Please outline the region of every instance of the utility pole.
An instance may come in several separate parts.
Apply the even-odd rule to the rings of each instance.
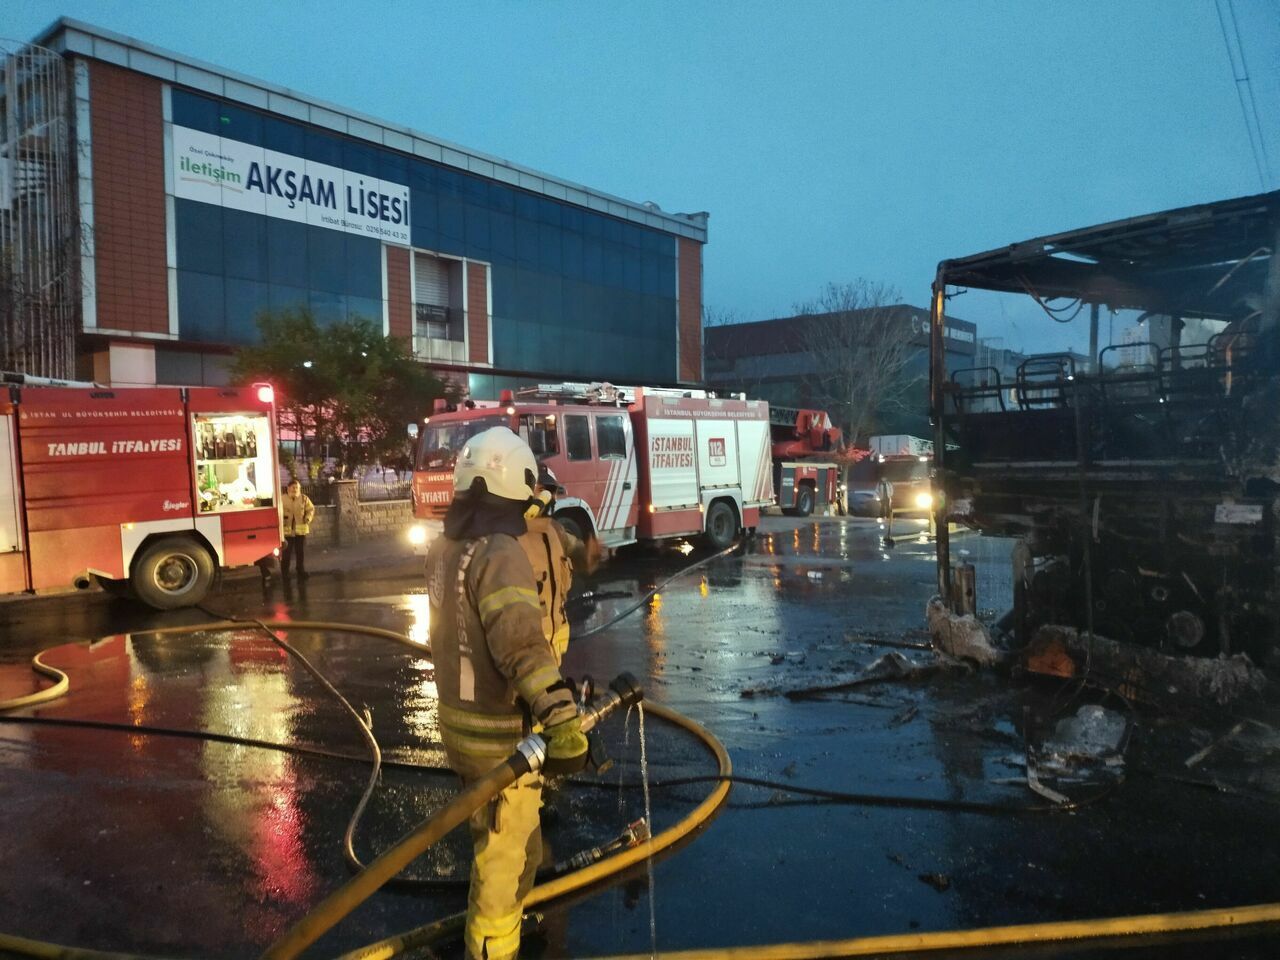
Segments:
[[[1100,305],[1096,302],[1090,304],[1089,362],[1089,371],[1095,373],[1100,372],[1098,362],[1098,345],[1100,310]]]

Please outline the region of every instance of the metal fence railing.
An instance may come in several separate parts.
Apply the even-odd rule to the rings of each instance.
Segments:
[[[317,480],[315,481],[300,481],[302,492],[311,499],[315,506],[330,506],[337,502],[332,491],[332,485],[326,480]]]
[[[368,468],[356,477],[358,499],[363,502],[371,502],[407,499],[411,497],[412,472],[388,469]],[[300,479],[301,489],[317,507],[337,505],[336,483],[327,476],[315,479]],[[281,483],[282,491],[287,481],[286,476]]]
[[[384,471],[370,471],[358,480],[358,499],[363,502],[409,499],[412,476],[411,472],[398,473],[391,470]]]

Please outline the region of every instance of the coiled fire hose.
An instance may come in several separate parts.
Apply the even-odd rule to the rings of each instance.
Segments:
[[[666,850],[709,821],[719,811],[731,788],[732,765],[727,752],[717,738],[695,721],[659,703],[646,702],[645,712],[695,735],[717,760],[718,772],[714,788],[689,815],[642,843],[626,848],[590,865],[535,886],[525,904],[529,908],[600,882]],[[323,621],[223,620],[200,624],[138,631],[152,635],[171,635],[240,629],[257,624],[281,644],[273,629],[345,632],[372,636],[402,644],[420,655],[426,651],[423,645],[393,631],[356,624]],[[0,934],[0,950],[20,955],[61,960],[157,960],[139,955],[89,949]],[[358,949],[354,954],[365,958],[390,957],[461,929],[461,913]],[[24,697],[0,702],[0,710],[9,710],[44,702],[65,694],[70,684],[64,672],[38,662],[39,654],[32,664],[39,672],[57,679],[55,686]],[[435,841],[426,835],[427,827],[447,814],[452,821],[465,804],[465,792],[401,841],[418,833],[418,840]],[[621,695],[614,690],[602,697],[610,712],[622,704]],[[340,759],[358,759],[325,751],[299,750]],[[396,865],[388,876],[394,876],[416,853]],[[313,910],[299,925],[311,918],[325,920]],[[354,884],[364,874],[357,874],[339,893]],[[453,825],[459,824],[471,814],[469,809]],[[486,783],[483,779],[472,785],[472,791]],[[263,742],[258,746],[276,748],[280,745]],[[335,914],[325,929],[342,918]],[[85,724],[110,729],[111,724]],[[157,733],[176,734],[186,732],[162,730]],[[597,720],[603,714],[592,704]],[[281,645],[298,657],[286,643]],[[489,801],[487,797],[470,809]],[[315,670],[300,657],[307,669]]]
[[[716,758],[719,770],[716,786],[687,816],[643,843],[625,849],[583,868],[536,885],[524,903],[527,910],[602,882],[671,847],[709,822],[720,809],[727,798],[732,784],[732,763],[723,745],[713,734],[696,721],[660,703],[645,701],[644,709],[646,713],[687,731],[699,739]],[[458,913],[409,931],[394,935],[344,954],[336,960],[387,960],[409,950],[428,946],[442,939],[461,934],[465,913]]]
[[[314,908],[262,954],[263,960],[291,960],[400,872],[404,867],[522,776],[540,771],[546,758],[546,743],[539,734],[529,734],[504,762],[466,788],[444,807],[407,834]],[[587,732],[619,707],[640,702],[643,696],[641,688],[629,674],[622,674],[612,682],[608,691],[584,709],[581,721],[583,733]]]

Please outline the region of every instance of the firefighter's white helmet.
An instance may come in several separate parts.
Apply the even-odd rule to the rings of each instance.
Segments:
[[[454,473],[454,490],[460,492],[469,490],[477,477],[483,478],[488,492],[501,498],[523,502],[533,497],[538,467],[530,446],[505,426],[497,426],[478,433],[467,442],[458,459]]]

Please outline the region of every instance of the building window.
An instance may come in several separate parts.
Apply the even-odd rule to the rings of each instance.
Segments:
[[[568,461],[582,461],[591,459],[591,445],[588,418],[584,415],[566,415],[564,418],[566,451]]]
[[[621,415],[597,416],[596,428],[598,449],[600,459],[626,459],[626,440],[623,419]]]
[[[466,360],[462,303],[462,263],[420,253],[414,253],[414,285],[415,351],[420,357],[439,360]]]
[[[449,312],[447,307],[428,303],[415,303],[415,317],[417,328],[417,334],[420,339],[427,339],[450,340]]]

